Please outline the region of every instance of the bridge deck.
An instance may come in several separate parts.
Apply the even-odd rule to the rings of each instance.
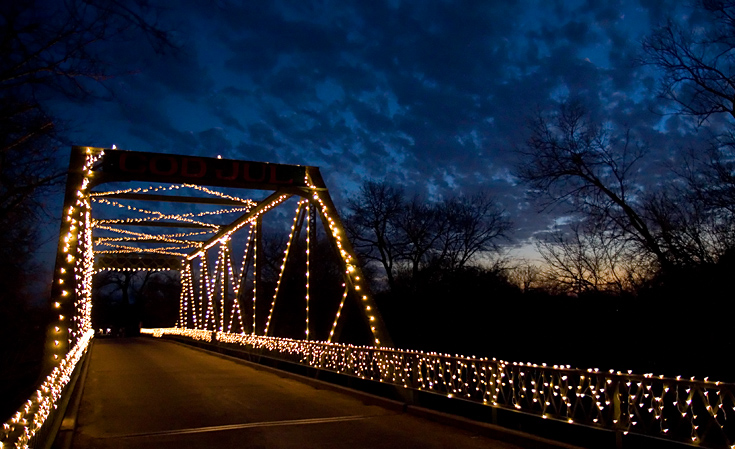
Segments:
[[[487,448],[519,449],[519,447],[406,414],[373,405],[366,405],[357,398],[333,391],[318,389],[295,380],[170,342],[143,338],[131,339],[99,339],[94,344],[73,440],[74,448],[156,448],[179,447],[196,448],[227,447],[250,448],[402,448],[412,447],[433,448]]]

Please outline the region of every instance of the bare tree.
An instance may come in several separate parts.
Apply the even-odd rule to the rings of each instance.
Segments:
[[[700,124],[707,120],[712,114],[726,114],[735,119],[735,2],[731,0],[701,0],[699,7],[706,15],[708,26],[702,27],[691,27],[670,19],[642,42],[644,54],[641,62],[661,68],[664,74],[661,85],[661,92],[663,96],[672,100],[678,105],[682,113],[696,117]]]
[[[541,278],[542,270],[538,265],[534,264],[527,260],[522,259],[517,261],[514,265],[507,268],[506,271],[509,282],[518,287],[522,293],[527,293],[541,286]]]
[[[711,129],[709,150],[690,154],[679,173],[688,181],[686,192],[666,190],[648,198],[648,209],[656,221],[667,246],[678,249],[680,256],[690,263],[712,263],[727,250],[734,247],[732,223],[735,216],[735,178],[734,174],[735,132],[731,126],[735,117],[735,0],[701,0],[694,3],[695,12],[703,17],[702,26],[695,27],[677,20],[669,19],[644,40],[641,62],[662,70],[661,95],[673,101],[681,114],[695,117],[700,126],[714,115],[722,117],[730,124],[723,130]]]
[[[404,202],[402,189],[384,182],[368,181],[363,184],[359,193],[348,200],[346,223],[346,228],[353,246],[366,263],[377,262],[384,268],[390,289],[395,286],[395,269],[403,251],[403,238],[400,232],[399,223],[399,218],[403,212]]]
[[[408,263],[413,283],[418,281],[420,271],[430,263],[431,255],[439,238],[444,221],[440,215],[438,208],[415,195],[410,203],[406,204],[397,220],[397,225],[402,236],[400,240],[406,243],[401,245],[402,252],[400,258]]]
[[[620,293],[632,291],[640,285],[641,279],[647,278],[651,273],[642,266],[636,252],[614,228],[608,228],[604,222],[589,219],[572,223],[563,229],[558,229],[548,234],[545,239],[538,240],[537,247],[546,264],[544,276],[548,282],[556,283],[562,291],[578,294],[591,291],[598,292]]]
[[[462,196],[449,198],[439,203],[430,203],[417,196],[407,203],[401,188],[382,182],[369,181],[364,183],[359,193],[348,200],[346,227],[353,244],[365,261],[379,263],[385,271],[389,287],[394,290],[398,273],[406,274],[412,284],[418,281],[420,273],[428,268],[440,270],[454,270],[463,268],[478,255],[497,251],[499,238],[504,237],[510,228],[510,223],[503,211],[498,208],[493,197],[486,192],[470,196]]]
[[[125,41],[137,36],[145,36],[156,51],[163,51],[173,47],[170,33],[158,25],[157,9],[146,0],[123,1],[119,0],[71,0],[58,2],[37,0],[19,2],[4,2],[0,10],[0,21],[3,25],[0,43],[0,143],[0,218],[16,207],[25,206],[34,199],[34,194],[60,180],[64,173],[55,166],[54,152],[61,143],[65,143],[59,129],[63,121],[49,112],[45,102],[55,93],[78,100],[106,91],[106,81],[115,76],[112,55],[99,51],[99,42]]]
[[[483,191],[471,196],[459,196],[448,199],[439,205],[439,214],[443,224],[439,230],[435,258],[442,266],[451,270],[464,268],[477,254],[498,251],[498,240],[503,237],[507,237],[511,224],[503,210],[498,207],[494,197],[487,192]]]
[[[616,136],[612,130],[590,121],[584,108],[574,102],[561,105],[558,112],[548,117],[540,115],[532,122],[532,135],[522,153],[523,160],[517,171],[518,176],[529,185],[536,196],[546,199],[545,206],[563,205],[572,211],[615,227],[624,238],[634,241],[646,252],[652,255],[665,271],[674,265],[673,257],[661,245],[659,240],[652,230],[640,204],[641,192],[634,181],[639,162],[645,156],[645,146],[635,142],[628,131]]]

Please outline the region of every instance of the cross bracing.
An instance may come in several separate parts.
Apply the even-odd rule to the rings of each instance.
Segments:
[[[162,166],[130,167],[130,160],[151,161],[164,156],[111,151],[114,172],[127,171],[126,176],[156,169],[165,172],[160,178],[165,181],[172,180],[175,165],[179,164],[183,174],[204,173],[206,164],[216,163],[220,167],[233,167],[221,178],[228,182],[241,167],[247,170],[242,188],[234,188],[220,178],[214,187],[187,182],[154,184],[138,186],[125,179],[120,183],[119,174],[110,177],[114,183],[95,182],[88,195],[92,208],[92,242],[95,272],[106,270],[180,270],[182,287],[177,327],[269,335],[278,335],[279,322],[288,321],[286,335],[295,336],[293,318],[298,315],[303,321],[298,337],[306,339],[317,337],[329,342],[337,338],[345,303],[351,295],[360,306],[373,339],[372,343],[379,346],[388,340],[371,300],[361,284],[354,256],[346,248],[341,228],[327,192],[315,167],[304,167],[296,189],[283,166],[270,164],[259,172],[246,162],[228,161],[204,162],[199,158],[166,159]],[[342,274],[336,280],[338,285],[327,289],[335,298],[328,326],[322,317],[313,318],[311,311],[312,296],[311,256],[321,232],[321,240],[327,240],[342,263]],[[264,228],[282,225],[289,219],[291,226],[281,254],[264,254]],[[266,267],[275,263],[267,258],[278,259],[273,281],[263,277]],[[100,165],[104,179],[111,162],[103,161]],[[300,295],[301,306],[294,305],[293,294]],[[261,185],[266,179],[273,184],[285,181],[284,185]],[[288,276],[290,286],[281,287]],[[294,210],[292,218],[287,217],[289,208]],[[151,172],[141,177],[149,181]],[[324,329],[314,329],[315,324],[321,324]],[[290,167],[291,174],[300,172]]]

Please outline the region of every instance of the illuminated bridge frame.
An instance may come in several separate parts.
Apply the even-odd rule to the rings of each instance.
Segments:
[[[293,224],[306,222],[306,317],[305,340],[309,340],[309,238],[318,216],[342,261],[344,291],[328,340],[332,340],[342,307],[349,296],[355,298],[372,337],[374,347],[391,347],[392,343],[381,317],[365,284],[362,272],[327,189],[317,167],[279,164],[75,146],[71,151],[51,300],[55,318],[48,332],[47,354],[48,376],[36,392],[0,430],[0,447],[27,447],[34,442],[34,436],[49,433],[45,424],[53,414],[72,376],[94,335],[91,322],[93,277],[97,270],[180,270],[182,274],[182,295],[177,325],[183,331],[212,332],[225,330],[227,298],[231,287],[236,293],[244,281],[242,272],[239,281],[235,283],[229,257],[229,243],[235,232],[247,227],[257,235],[264,214],[293,196],[300,197]],[[107,221],[92,218],[93,202],[123,207],[118,199],[205,203],[235,206],[246,213],[227,225],[210,226],[214,234],[205,241],[195,241],[172,237],[156,239],[190,248],[188,255],[173,251],[182,247],[158,249],[136,256],[126,242],[155,240],[154,236],[136,232],[136,237],[109,238],[93,236],[93,229],[108,226]],[[258,202],[218,194],[219,198],[182,197],[136,193],[141,189],[133,189],[129,192],[93,192],[92,188],[105,183],[140,181],[173,184],[187,187],[210,186],[271,191],[270,195]],[[146,221],[127,221],[142,226],[200,227],[207,224],[178,215],[184,222]],[[254,315],[249,331],[253,337],[258,331],[267,336],[278,292],[277,286],[266,325],[258,330]],[[230,307],[230,324],[236,314],[240,317],[240,331],[246,332],[237,298]],[[209,250],[218,251],[217,263],[212,273],[206,265]],[[199,289],[195,289],[193,273],[195,262],[199,261]],[[118,245],[118,250],[98,251],[94,245]],[[282,277],[289,251],[287,246],[278,283]],[[199,188],[208,193],[218,193],[205,188]],[[294,237],[294,225],[288,245]],[[163,213],[156,218],[166,218]]]

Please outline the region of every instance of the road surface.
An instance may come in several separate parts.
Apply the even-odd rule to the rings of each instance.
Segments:
[[[73,439],[73,448],[263,448],[274,449],[299,448],[455,448],[522,449],[511,444],[495,441],[473,433],[379,406],[366,404],[356,397],[327,389],[317,389],[293,378],[258,369],[237,361],[212,355],[180,344],[149,338],[98,339],[94,343]]]

